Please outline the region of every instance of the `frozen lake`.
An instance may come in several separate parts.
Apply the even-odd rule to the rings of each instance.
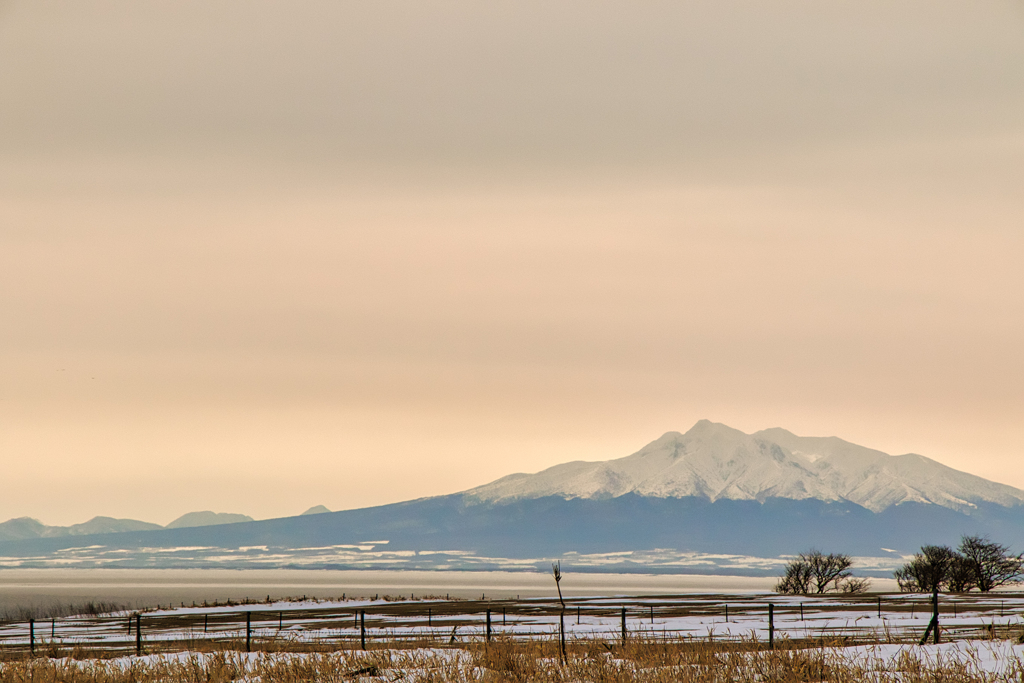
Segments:
[[[180,602],[277,598],[304,596],[326,598],[342,596],[401,595],[448,595],[465,598],[546,597],[556,593],[551,575],[532,572],[479,572],[342,570],[98,569],[1,569],[0,574],[0,611],[17,606],[40,606],[91,601],[117,602],[132,607]],[[576,596],[690,593],[744,593],[770,591],[776,578],[697,575],[653,575],[567,572],[563,575],[562,586],[564,594]],[[886,582],[875,580],[881,590],[891,590]]]

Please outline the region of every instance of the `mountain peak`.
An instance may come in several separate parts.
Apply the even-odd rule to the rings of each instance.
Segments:
[[[168,529],[193,527],[210,526],[254,521],[253,518],[247,515],[236,513],[224,513],[209,511],[196,511],[185,514],[166,525]]]
[[[700,497],[705,499],[764,500],[769,498],[810,499],[853,502],[876,512],[905,502],[929,503],[968,512],[981,502],[1010,506],[1024,504],[1024,491],[958,471],[919,455],[894,456],[833,437],[801,437],[779,427],[750,434],[710,420],[700,420],[685,433],[668,432],[630,456],[603,462],[569,462],[532,475],[513,475],[465,492],[470,499],[490,502],[555,496],[565,498],[614,498],[629,493],[642,496],[666,498]]]

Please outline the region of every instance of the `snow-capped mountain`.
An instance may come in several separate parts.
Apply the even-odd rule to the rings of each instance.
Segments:
[[[831,437],[800,437],[778,427],[750,434],[703,419],[685,433],[669,432],[631,456],[604,462],[570,462],[533,474],[514,474],[464,493],[468,498],[482,502],[498,502],[555,496],[567,499],[608,499],[628,494],[661,498],[701,497],[710,500],[764,500],[772,498],[852,502],[876,513],[902,503],[928,503],[968,513],[981,502],[1009,507],[1024,504],[1024,491],[947,467],[916,453],[894,456]]]
[[[1024,550],[1024,491],[960,472],[918,455],[893,456],[834,438],[805,438],[777,428],[749,434],[703,420],[683,435],[672,431],[630,456],[605,462],[571,462],[534,474],[516,474],[465,492],[367,508],[329,512],[319,507],[293,517],[184,528],[167,528],[59,537],[33,520],[14,520],[0,525],[0,564],[7,566],[46,566],[240,568],[295,567],[334,569],[461,569],[544,568],[551,559],[561,559],[569,566],[619,572],[763,573],[776,571],[755,558],[777,558],[815,548],[891,563],[927,544],[956,545],[963,535],[985,535],[1017,551]]]

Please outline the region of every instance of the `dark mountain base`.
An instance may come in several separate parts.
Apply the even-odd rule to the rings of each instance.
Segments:
[[[92,566],[189,566],[189,556],[165,551],[174,548],[241,549],[236,561],[224,566],[294,566],[289,551],[360,545],[348,552],[359,561],[326,556],[304,560],[303,567],[455,568],[448,560],[466,552],[482,558],[540,558],[661,549],[774,558],[813,548],[869,557],[911,553],[924,544],[956,544],[962,534],[983,534],[1018,549],[1024,546],[1024,508],[983,507],[968,515],[935,505],[903,504],[877,514],[851,503],[828,503],[816,500],[767,499],[764,503],[693,498],[662,499],[629,495],[606,500],[543,498],[499,504],[475,504],[459,494],[372,508],[216,526],[0,542],[0,557],[23,558],[22,566],[46,566],[50,558],[72,558],[101,550],[117,560]],[[604,565],[617,571],[673,571],[631,560]],[[395,564],[385,559],[367,564],[375,549],[415,557]],[[281,551],[276,562],[269,556],[253,559],[245,548],[262,546]],[[484,562],[477,568],[495,568]]]

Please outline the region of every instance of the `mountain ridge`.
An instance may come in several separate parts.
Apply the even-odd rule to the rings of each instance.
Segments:
[[[208,511],[185,513],[166,526],[134,519],[97,516],[85,522],[66,526],[55,526],[47,525],[36,519],[28,516],[13,518],[0,523],[0,542],[47,538],[76,537],[178,528],[190,528],[200,526],[246,522],[254,520],[250,516],[231,513],[216,513]]]
[[[483,502],[550,496],[570,498],[612,498],[629,493],[657,497],[703,497],[713,502],[720,499],[764,501],[769,498],[810,499],[851,502],[878,513],[892,506],[910,502],[933,504],[968,513],[980,503],[993,503],[1007,507],[1024,504],[1024,491],[948,467],[918,454],[892,455],[832,437],[801,437],[779,427],[748,434],[719,423],[701,420],[685,433],[668,432],[630,456],[606,461],[575,461],[554,466],[534,474],[514,474],[463,492],[468,498]]]

